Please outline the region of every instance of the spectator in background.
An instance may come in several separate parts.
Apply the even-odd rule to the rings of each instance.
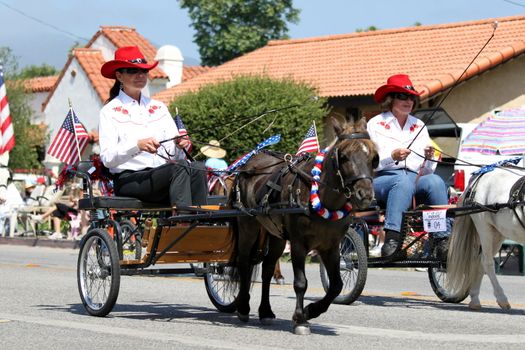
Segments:
[[[228,166],[227,162],[223,159],[226,154],[226,150],[220,148],[220,143],[216,140],[210,140],[208,144],[200,148],[200,152],[208,158],[205,162],[205,166],[209,169],[216,170],[225,170]],[[222,175],[219,171],[214,173],[219,176]]]
[[[54,233],[48,237],[51,239],[62,239],[63,237],[61,230],[61,224],[63,220],[69,222],[70,228],[67,239],[76,239],[80,236],[81,230],[81,223],[82,221],[81,214],[78,209],[78,202],[82,195],[82,190],[79,188],[75,188],[70,191],[68,203],[56,202],[54,206],[47,210],[44,214],[33,216],[33,220],[40,223],[50,216],[52,217]]]

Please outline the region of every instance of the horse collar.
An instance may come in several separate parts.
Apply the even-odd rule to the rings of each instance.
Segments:
[[[316,155],[315,159],[315,163],[311,171],[313,178],[310,195],[310,202],[312,207],[316,213],[325,219],[336,221],[344,218],[349,215],[352,210],[352,206],[348,201],[344,204],[343,208],[334,211],[324,208],[321,203],[319,195],[319,188],[320,176],[322,172],[323,163],[325,156],[329,149],[330,148],[325,148]]]

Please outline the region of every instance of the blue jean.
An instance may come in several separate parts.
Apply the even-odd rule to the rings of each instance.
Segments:
[[[416,184],[417,173],[403,169],[379,171],[374,179],[374,188],[376,200],[380,206],[386,208],[384,229],[392,230],[401,232],[402,213],[411,207],[413,195],[417,204],[440,205],[448,203],[447,189],[445,183],[438,175],[432,174],[419,177]]]

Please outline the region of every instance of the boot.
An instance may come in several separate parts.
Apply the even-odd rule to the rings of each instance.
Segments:
[[[391,230],[385,230],[385,241],[381,249],[381,253],[382,257],[390,256],[400,251],[401,247],[401,235],[399,232]]]

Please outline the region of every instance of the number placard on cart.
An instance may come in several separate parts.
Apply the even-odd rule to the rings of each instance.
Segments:
[[[422,212],[423,218],[423,222],[425,231],[430,232],[439,232],[447,230],[446,221],[446,209],[439,209],[437,210],[425,210]]]

